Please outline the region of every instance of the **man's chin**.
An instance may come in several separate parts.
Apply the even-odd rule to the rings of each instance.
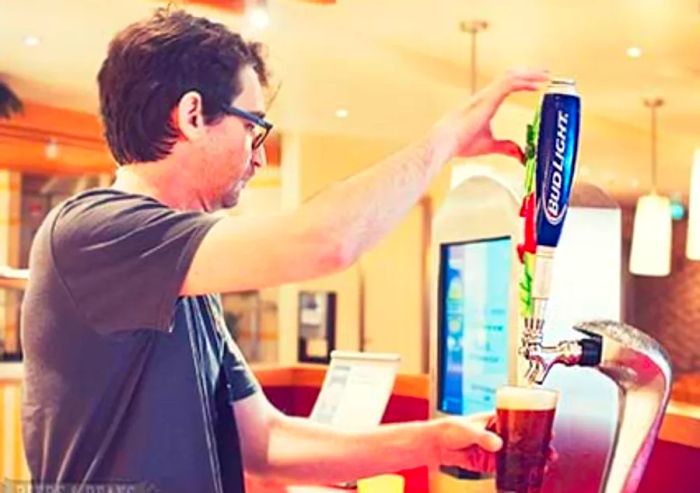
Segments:
[[[239,195],[238,193],[232,193],[223,196],[222,198],[221,205],[223,209],[229,209],[234,207],[238,205]]]
[[[228,196],[224,197],[221,201],[221,208],[224,209],[232,209],[238,205],[238,195],[232,196]]]

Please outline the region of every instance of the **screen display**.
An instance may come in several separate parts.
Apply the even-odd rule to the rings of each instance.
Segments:
[[[509,287],[512,257],[512,246],[510,236],[466,243],[442,244],[440,254],[438,353],[438,409],[445,413],[460,415],[495,410],[495,388],[508,382],[508,347]]]

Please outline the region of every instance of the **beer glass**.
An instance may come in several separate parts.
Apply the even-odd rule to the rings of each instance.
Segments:
[[[539,493],[543,482],[544,470],[548,459],[552,428],[558,396],[557,391],[536,387],[530,388],[526,387],[506,386],[496,390],[496,431],[503,441],[503,446],[496,456],[496,485],[499,493]]]

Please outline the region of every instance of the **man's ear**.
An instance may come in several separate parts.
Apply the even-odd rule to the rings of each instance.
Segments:
[[[205,127],[201,94],[195,91],[189,91],[181,97],[175,110],[176,126],[185,139],[193,141],[197,140],[203,136],[205,132]]]

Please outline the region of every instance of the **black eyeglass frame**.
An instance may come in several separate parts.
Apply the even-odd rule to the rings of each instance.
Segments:
[[[264,142],[273,128],[273,124],[261,117],[257,115],[231,105],[232,106],[226,106],[222,108],[223,112],[229,115],[238,117],[242,119],[250,122],[264,129],[264,132],[255,136],[252,145],[253,150],[258,149]]]

